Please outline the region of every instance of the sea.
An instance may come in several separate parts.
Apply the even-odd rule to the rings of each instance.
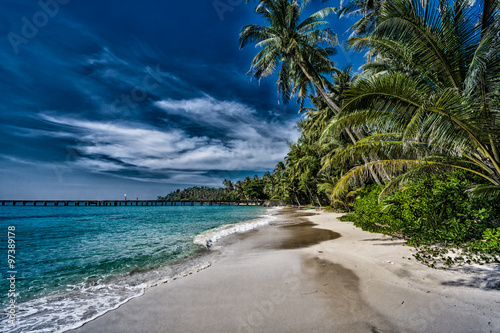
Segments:
[[[276,218],[277,209],[254,206],[203,206],[75,206],[38,207],[0,206],[0,270],[2,275],[0,285],[1,327],[3,332],[62,332],[79,326],[143,294],[146,288],[170,281],[206,268],[212,264],[221,250],[217,241],[225,236],[267,224]]]

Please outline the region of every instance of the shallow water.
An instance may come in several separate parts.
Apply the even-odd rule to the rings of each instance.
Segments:
[[[309,222],[302,222],[302,223],[281,227],[292,233],[291,235],[275,245],[279,249],[294,249],[303,248],[318,244],[322,242],[335,239],[342,236],[338,233],[334,232],[330,230],[318,228],[313,228],[316,224]]]
[[[15,226],[15,232],[16,307],[16,326],[9,325],[3,316],[1,326],[9,332],[56,332],[75,327],[143,293],[145,288],[186,272],[199,270],[209,265],[210,261],[206,247],[193,243],[196,237],[214,241],[231,233],[243,231],[269,222],[272,218],[266,215],[269,209],[251,206],[165,206],[161,207],[0,207],[0,253],[7,255],[7,228]],[[9,291],[9,283],[6,279],[8,268],[5,262],[0,268],[2,273],[1,290]],[[5,310],[10,299],[5,291],[0,296],[0,304]],[[237,224],[230,227],[220,227],[228,224]],[[209,230],[219,228],[215,232]]]

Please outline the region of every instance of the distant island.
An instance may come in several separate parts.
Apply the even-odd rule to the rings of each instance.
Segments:
[[[250,200],[268,200],[274,198],[278,200],[274,194],[274,189],[276,185],[276,178],[267,171],[261,179],[257,174],[253,178],[247,177],[242,181],[233,182],[229,180],[225,179],[223,183],[224,187],[220,188],[205,186],[196,186],[183,189],[178,189],[169,193],[164,196],[158,196],[157,199],[161,201],[193,201],[208,200],[227,201]]]

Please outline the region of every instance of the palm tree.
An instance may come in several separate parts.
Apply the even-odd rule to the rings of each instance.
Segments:
[[[320,95],[334,114],[340,113],[340,107],[331,99],[326,90],[329,83],[324,74],[342,73],[336,68],[329,57],[335,53],[334,46],[338,44],[336,36],[327,25],[326,18],[336,10],[332,7],[324,8],[300,22],[300,16],[308,1],[301,4],[295,0],[260,0],[255,11],[266,19],[268,26],[258,25],[249,25],[244,27],[240,34],[240,47],[242,48],[250,42],[256,42],[261,49],[253,59],[249,73],[258,79],[274,73],[279,65],[282,64],[278,74],[278,90],[285,102],[295,93],[301,101],[307,96],[310,85]],[[364,137],[361,129],[353,132],[346,126],[345,131],[353,143]],[[375,172],[370,170],[372,177],[378,184],[382,184]],[[364,162],[368,163],[367,157],[363,157]]]
[[[286,202],[292,202],[293,200],[291,190],[291,185],[289,181],[289,173],[287,168],[283,162],[278,162],[271,176],[273,179],[273,183],[275,184],[274,189],[273,197],[282,199]]]
[[[353,31],[351,37],[367,35],[375,29],[382,5],[387,1],[385,0],[348,0],[345,4],[341,0],[341,7],[337,11],[340,18],[342,17],[357,16],[361,15],[361,18],[349,29]]]
[[[317,187],[318,183],[317,179],[317,175],[320,168],[320,158],[316,144],[309,144],[304,141],[305,137],[302,136],[297,143],[290,146],[289,152],[285,159],[287,168],[291,183],[296,185],[295,187],[298,193],[301,197],[305,195],[309,200],[309,202],[314,204],[315,200],[321,207],[321,203],[318,196]]]
[[[367,154],[376,153],[378,160],[355,167],[341,179],[334,189],[335,194],[346,193],[351,185],[362,179],[368,169],[384,167],[392,174],[393,179],[386,188],[386,192],[401,183],[423,174],[441,169],[456,168],[468,171],[481,177],[490,184],[477,185],[471,192],[477,195],[500,196],[500,62],[499,15],[500,5],[498,0],[486,0],[473,6],[467,1],[430,0],[425,2],[417,0],[401,0],[385,3],[381,8],[377,26],[368,36],[353,38],[350,42],[354,47],[369,48],[375,55],[375,66],[378,62],[385,70],[359,80],[347,93],[340,119],[329,128],[340,132],[345,126],[363,126],[371,129],[370,136],[358,142],[338,156],[339,163],[354,163]]]
[[[239,200],[241,200],[244,195],[244,186],[242,182],[238,180],[235,185],[235,187],[238,197]]]
[[[263,16],[267,22],[269,26],[257,25],[249,25],[244,27],[240,34],[240,48],[254,41],[261,49],[254,58],[251,65],[250,73],[259,80],[274,73],[281,63],[281,68],[278,74],[278,91],[285,101],[295,92],[299,92],[299,97],[305,97],[308,86],[312,85],[316,91],[327,101],[328,105],[339,113],[340,109],[328,96],[325,89],[325,79],[323,74],[331,74],[336,70],[329,57],[335,53],[334,47],[338,44],[336,36],[327,25],[328,23],[325,19],[334,12],[334,8],[330,7],[325,8],[313,14],[301,22],[300,17],[307,1],[301,4],[295,0],[260,0],[255,12]]]
[[[234,188],[233,184],[231,180],[224,179],[223,184],[226,188],[227,193],[228,192],[232,192],[234,189]]]

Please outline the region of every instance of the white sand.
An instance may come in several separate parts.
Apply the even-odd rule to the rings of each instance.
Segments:
[[[318,225],[314,227],[330,229],[340,233],[342,237],[333,241],[323,243],[306,249],[309,254],[337,263],[354,272],[360,279],[360,294],[368,305],[376,309],[402,332],[500,332],[500,290],[484,290],[480,288],[485,284],[475,283],[488,269],[496,268],[496,275],[500,273],[498,265],[484,268],[482,273],[476,265],[448,271],[432,269],[417,262],[412,255],[415,251],[412,247],[404,246],[404,242],[391,240],[388,236],[365,232],[348,222],[341,222],[336,219],[340,214],[320,214],[309,219]]]
[[[285,228],[273,226],[230,237],[225,247],[227,251],[212,267],[190,276],[147,290],[144,296],[135,299],[76,330],[76,332],[299,332],[500,332],[500,290],[482,290],[479,284],[469,283],[475,276],[461,272],[440,271],[429,268],[413,260],[411,248],[382,235],[365,232],[348,223],[338,221],[333,213],[320,213],[307,218],[319,225],[313,227],[305,225]],[[330,231],[340,233],[340,238],[326,240],[336,235]],[[284,216],[285,220],[292,220],[292,216]],[[468,283],[474,287],[461,286]]]

